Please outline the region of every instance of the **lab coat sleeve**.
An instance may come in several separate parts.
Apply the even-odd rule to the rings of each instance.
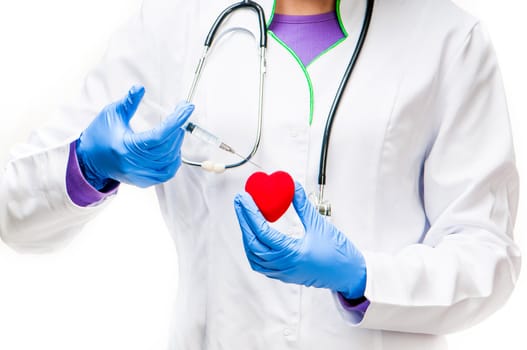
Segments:
[[[28,142],[12,148],[10,160],[3,170],[0,180],[0,235],[5,243],[18,251],[39,253],[53,250],[66,244],[84,225],[104,208],[109,198],[90,206],[82,207],[75,204],[67,194],[66,181],[66,171],[71,143],[78,138],[80,134],[106,105],[124,96],[133,84],[145,85],[149,98],[156,100],[159,94],[159,44],[154,35],[157,24],[149,2],[145,2],[141,11],[113,36],[102,60],[86,78],[80,97],[72,103],[60,109],[48,127],[33,132]],[[138,127],[150,127],[147,121],[139,121],[145,124]]]
[[[520,252],[513,240],[513,227],[517,210],[518,192],[518,179],[514,158],[508,113],[499,71],[492,47],[480,26],[475,25],[461,48],[443,73],[439,75],[437,102],[437,123],[436,134],[425,161],[423,173],[423,202],[430,227],[422,242],[393,253],[364,251],[368,275],[365,295],[371,303],[362,320],[357,320],[339,304],[340,311],[351,322],[360,327],[405,332],[432,334],[444,334],[460,330],[473,325],[490,315],[505,303],[512,291],[520,271]]]

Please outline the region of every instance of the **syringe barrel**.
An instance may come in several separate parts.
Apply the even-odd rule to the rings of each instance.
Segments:
[[[187,123],[183,125],[184,130],[190,133],[194,136],[198,138],[202,141],[210,144],[216,147],[220,147],[220,146],[223,142],[216,136],[207,131],[195,124],[190,122],[187,122]]]

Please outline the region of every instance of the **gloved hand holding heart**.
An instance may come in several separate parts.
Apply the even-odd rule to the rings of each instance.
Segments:
[[[262,172],[257,172],[251,175],[248,179],[245,186],[245,191],[249,193],[265,218],[270,222],[275,222],[287,211],[293,199],[295,190],[295,185],[293,179],[287,172],[282,171],[278,171],[270,175]]]
[[[340,293],[347,299],[359,299],[364,296],[367,275],[365,259],[347,236],[320,214],[317,208],[309,201],[301,184],[295,184],[287,173],[279,172],[269,175],[262,173],[255,173],[248,179],[246,187],[247,193],[238,193],[234,200],[234,207],[242,234],[242,240],[247,258],[252,269],[270,278],[280,280],[286,283],[300,284],[309,287],[327,288]],[[286,211],[291,201],[295,210],[304,228],[304,236],[298,237],[282,232],[269,225],[268,221],[275,221]]]

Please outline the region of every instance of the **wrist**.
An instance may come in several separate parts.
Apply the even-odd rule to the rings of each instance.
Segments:
[[[368,299],[364,296],[358,298],[352,299],[346,298],[343,294],[339,292],[339,293],[344,301],[346,302],[347,306],[354,307],[355,307],[367,301]]]
[[[87,154],[83,149],[81,145],[81,137],[76,142],[75,146],[75,151],[77,156],[79,167],[86,181],[98,191],[103,192],[107,192],[113,190],[119,183],[119,182],[107,177],[100,175],[93,166]]]
[[[337,291],[347,300],[355,300],[359,301],[364,298],[365,290],[366,290],[367,272],[365,263],[364,258],[360,254],[360,261],[358,264],[356,261],[350,266],[349,271],[353,271],[350,275],[351,279],[348,282],[346,286],[343,290]]]

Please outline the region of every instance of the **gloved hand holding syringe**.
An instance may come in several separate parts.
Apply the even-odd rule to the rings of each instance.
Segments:
[[[213,146],[235,155],[249,162],[257,167],[261,169],[261,167],[257,164],[238,153],[230,146],[222,141],[219,137],[213,134],[194,123],[187,121],[182,127],[185,131],[191,134],[196,137],[202,141],[207,143]],[[164,116],[167,116],[171,114],[171,112],[158,104],[147,98],[143,97],[142,103]]]

